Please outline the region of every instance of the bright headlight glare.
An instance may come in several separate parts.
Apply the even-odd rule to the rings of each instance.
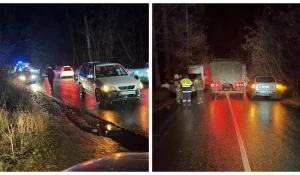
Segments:
[[[113,91],[116,89],[112,86],[105,85],[100,89],[105,92]]]
[[[138,87],[140,88],[138,89],[143,89],[143,84],[141,83],[139,83]]]
[[[32,90],[35,92],[39,91],[38,90],[38,86],[35,84],[32,85]]]
[[[109,129],[109,131],[112,130],[112,125],[111,124],[107,124],[106,126],[108,131]]]
[[[21,81],[22,79],[22,81],[26,80],[26,77],[23,75],[19,77]]]

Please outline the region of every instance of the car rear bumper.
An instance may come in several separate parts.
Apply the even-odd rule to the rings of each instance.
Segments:
[[[72,72],[63,72],[61,75],[61,77],[73,77],[74,75],[74,73]]]
[[[253,92],[256,96],[267,96],[276,95],[279,93],[277,91],[273,90],[258,91],[257,90]]]

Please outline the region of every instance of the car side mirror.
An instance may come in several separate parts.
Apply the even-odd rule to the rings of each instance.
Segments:
[[[138,80],[139,80],[139,77],[136,75],[134,75],[134,78]]]
[[[93,79],[95,77],[91,74],[86,77],[89,79]]]

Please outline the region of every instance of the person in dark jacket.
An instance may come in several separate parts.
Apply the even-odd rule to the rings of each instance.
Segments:
[[[181,97],[181,86],[179,78],[179,75],[177,74],[174,75],[174,81],[173,79],[175,89],[176,91],[176,100],[177,104],[182,104],[180,103]]]
[[[48,79],[51,89],[52,92],[53,90],[53,82],[55,74],[52,68],[53,67],[48,67],[47,69],[47,73]]]
[[[205,88],[204,82],[202,78],[202,77],[201,73],[200,75],[197,75],[199,76],[195,79],[193,85],[194,83],[194,87],[196,91],[197,95],[197,104],[203,103],[203,98],[202,100],[203,96],[203,92],[204,86]]]
[[[41,84],[42,83],[44,83],[43,70],[43,68],[41,66],[39,70],[39,76]]]

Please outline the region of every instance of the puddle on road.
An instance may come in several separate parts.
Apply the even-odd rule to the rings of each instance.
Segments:
[[[69,120],[71,122],[77,127],[86,132],[105,137],[109,138],[118,143],[119,143],[126,148],[131,151],[136,151],[149,152],[149,140],[145,137],[134,133],[119,127],[112,123],[106,121],[90,114],[87,112],[77,108],[70,106],[63,102],[59,101],[53,100],[56,104],[60,106],[62,112]],[[49,99],[50,97],[46,96],[41,93],[41,94]]]

